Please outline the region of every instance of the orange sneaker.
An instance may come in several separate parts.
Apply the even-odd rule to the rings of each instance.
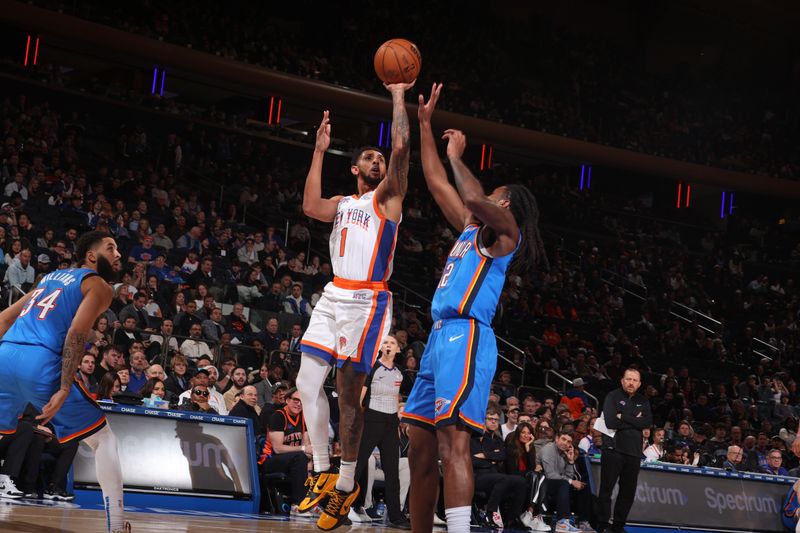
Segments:
[[[330,531],[344,524],[351,524],[348,515],[351,507],[358,496],[360,491],[358,483],[355,483],[353,491],[349,492],[345,492],[335,489],[329,492],[321,505],[323,511],[317,522],[317,527],[324,531]]]
[[[311,510],[318,505],[325,495],[334,490],[339,474],[327,472],[311,472],[308,477],[305,483],[307,490],[306,496],[298,505],[298,512],[305,513]]]

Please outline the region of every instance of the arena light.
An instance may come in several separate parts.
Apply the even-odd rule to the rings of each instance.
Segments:
[[[732,215],[734,208],[734,193],[732,190],[729,194],[729,215]]]
[[[39,44],[40,40],[38,36],[36,37],[34,42],[31,34],[28,34],[26,40],[25,52],[23,60],[23,66],[26,67],[31,63],[33,65],[37,65],[38,61],[38,56]],[[31,59],[31,46],[33,40],[33,56]]]
[[[385,127],[384,122],[380,122],[379,133],[378,143],[378,147],[382,147],[383,144],[384,128]]]
[[[679,209],[681,208],[682,186],[682,183],[680,182],[679,181],[677,188],[677,195],[676,208]]]
[[[486,152],[486,144],[482,144],[481,156],[480,165],[480,171],[484,170],[484,164]]]
[[[268,125],[272,124],[273,113],[274,103],[274,96],[272,96],[271,95],[269,104],[268,121]]]
[[[166,70],[162,68],[162,72],[160,88],[159,95],[163,97],[164,91],[165,82],[166,74]]]
[[[37,65],[38,59],[39,41],[39,37],[37,36],[35,43],[35,48],[33,61],[33,65]]]
[[[587,188],[591,188],[592,168],[592,166],[588,164],[587,186]]]
[[[492,154],[492,146],[484,143],[482,145],[480,165],[480,170],[487,170],[491,168]]]
[[[584,163],[581,167],[580,179],[579,190],[583,190],[584,189],[585,179],[585,170],[586,165]]]
[[[721,194],[720,219],[724,219],[726,214],[726,191],[723,190]]]
[[[152,83],[151,94],[155,94],[158,75],[158,67],[154,67],[153,72],[153,79]]]
[[[688,208],[690,207],[691,189],[691,185],[687,183],[686,188],[686,192],[685,207]]]
[[[275,123],[278,125],[280,124],[281,114],[282,102],[282,98],[279,98],[278,101],[276,119]]]

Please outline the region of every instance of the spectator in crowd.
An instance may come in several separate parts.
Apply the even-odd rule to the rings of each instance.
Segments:
[[[146,311],[144,309],[147,303],[147,293],[140,291],[134,296],[133,301],[122,309],[118,315],[120,321],[124,323],[127,318],[131,317],[135,319],[135,329],[142,331],[149,330],[149,324]]]
[[[312,310],[310,303],[303,297],[302,293],[303,289],[302,284],[298,283],[293,283],[291,289],[291,294],[284,299],[284,312],[305,317],[310,317]]]
[[[185,306],[185,311],[177,314],[174,318],[174,320],[177,325],[176,334],[183,336],[189,336],[192,325],[202,325],[202,318],[197,313],[197,303],[192,300],[187,300]]]
[[[293,324],[290,333],[287,338],[289,342],[288,347],[288,353],[300,353],[300,343],[302,340],[303,331],[302,329],[302,325],[298,324]]]
[[[541,465],[546,478],[545,488],[547,500],[554,503],[556,515],[555,531],[558,533],[595,531],[589,524],[590,496],[586,483],[580,480],[575,464],[578,453],[573,446],[571,434],[563,429],[556,434],[556,440],[545,445],[541,450]],[[578,518],[578,527],[572,524],[569,517],[573,509]],[[574,507],[570,502],[574,500]]]
[[[113,401],[113,395],[122,391],[122,386],[120,376],[115,372],[108,372],[103,375],[97,387],[96,399],[99,401]]]
[[[214,357],[207,343],[203,341],[201,336],[202,332],[202,327],[200,323],[195,323],[190,327],[189,334],[189,338],[183,341],[180,347],[180,351],[187,359],[197,362],[202,355],[210,358]]]
[[[286,404],[286,394],[289,389],[288,383],[278,381],[271,386],[271,393],[270,400],[262,406],[261,417],[263,425],[268,426],[273,413],[283,408]]]
[[[183,355],[177,354],[172,357],[170,364],[172,370],[165,381],[165,385],[166,389],[175,395],[180,395],[189,388],[189,376],[187,375],[188,367],[188,361]]]
[[[146,371],[149,365],[144,353],[141,351],[133,351],[130,356],[130,363],[131,369],[126,390],[132,392],[139,392],[144,386],[148,378],[146,374]]]
[[[744,454],[742,448],[736,445],[732,445],[727,448],[725,456],[718,458],[718,462],[713,466],[733,472],[737,472],[741,470]]]
[[[210,313],[210,318],[202,322],[202,327],[203,337],[216,343],[219,343],[222,335],[225,331],[225,327],[222,321],[222,310],[216,306]]]
[[[236,402],[236,398],[244,389],[247,383],[247,372],[245,368],[241,367],[235,367],[231,373],[231,386],[223,395],[226,408],[229,412]]]
[[[508,436],[512,432],[516,431],[519,414],[519,409],[518,405],[510,405],[506,413],[506,421],[501,427],[502,438],[505,440]]]
[[[226,316],[226,331],[232,334],[237,339],[240,341],[244,341],[248,336],[252,334],[252,328],[244,312],[244,306],[238,302],[233,305],[232,313]]]
[[[96,393],[97,383],[94,377],[95,363],[96,359],[95,356],[90,353],[86,353],[82,358],[78,371],[78,377],[81,381],[81,383],[86,390],[91,393]]]
[[[134,343],[141,341],[141,337],[137,329],[137,319],[132,316],[128,316],[122,323],[122,328],[117,329],[114,335],[113,344],[121,348],[126,357],[129,357],[129,355]]]
[[[4,282],[8,284],[12,291],[12,301],[15,301],[30,290],[35,280],[35,271],[31,263],[31,251],[28,249],[22,249],[12,261],[5,273]]]
[[[150,346],[148,348],[148,352],[159,353],[174,351],[179,351],[179,346],[178,339],[173,335],[174,329],[174,324],[172,320],[168,318],[164,318],[161,323],[160,330],[158,333],[151,334],[149,338],[150,342]]]
[[[279,323],[277,318],[271,318],[267,320],[265,329],[259,334],[259,338],[263,343],[265,349],[268,353],[272,353],[274,350],[278,349],[281,339],[279,331]]]
[[[783,456],[780,450],[774,448],[769,451],[768,458],[768,466],[762,472],[773,475],[788,476],[788,470],[782,466],[783,462]]]
[[[202,384],[202,379],[198,380],[196,376],[192,381],[192,386],[187,392],[190,394],[187,402],[183,402],[179,407],[179,409],[210,414],[217,414],[217,411],[210,405],[209,398],[210,394],[207,385]]]
[[[644,451],[645,462],[659,462],[664,456],[665,452],[664,448],[665,436],[665,430],[662,428],[653,428],[651,432],[652,442]]]
[[[490,406],[486,411],[485,430],[482,435],[474,434],[471,440],[471,451],[476,491],[482,491],[490,496],[486,508],[485,527],[503,529],[504,523],[500,507],[503,503],[507,504],[507,520],[510,528],[520,529],[522,516],[525,505],[525,479],[519,476],[507,474],[503,469],[503,464],[506,459],[506,450],[504,440],[499,436],[500,411]]]
[[[255,387],[251,385],[245,385],[239,393],[237,393],[238,398],[236,402],[230,410],[229,415],[251,419],[253,423],[254,433],[257,436],[263,435],[265,431],[264,427],[261,423],[260,415],[261,409],[257,402],[258,396]]]
[[[299,392],[293,388],[287,391],[287,401],[286,406],[275,411],[271,416],[265,445],[258,462],[262,473],[266,474],[280,472],[287,475],[291,489],[288,498],[291,508],[290,514],[297,514],[297,505],[305,495],[305,481],[307,476],[309,459],[311,455],[310,442],[306,432]]]

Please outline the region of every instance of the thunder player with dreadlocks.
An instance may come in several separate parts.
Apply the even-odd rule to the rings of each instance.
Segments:
[[[496,366],[497,346],[491,325],[509,265],[514,261],[513,268],[532,268],[546,259],[538,227],[539,212],[534,195],[523,185],[508,185],[497,188],[488,196],[461,159],[466,146],[466,138],[460,131],[447,130],[443,137],[448,140],[447,155],[454,173],[455,188],[449,183],[446,171],[438,157],[430,120],[441,90],[441,84],[434,84],[429,101],[419,96],[419,114],[423,170],[428,187],[450,224],[462,231],[450,252],[433,299],[432,312],[434,326],[422,358],[421,367],[405,408],[403,420],[413,426],[409,428],[410,449],[409,457],[413,490],[411,496],[411,517],[414,531],[431,531],[438,486],[437,458],[441,458],[444,470],[445,504],[449,532],[469,532],[474,483],[470,449],[470,430],[483,433],[485,411]]]

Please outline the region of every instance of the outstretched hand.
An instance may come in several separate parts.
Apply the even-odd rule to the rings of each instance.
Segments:
[[[391,84],[383,83],[384,87],[391,93],[399,92],[404,93],[409,90],[413,88],[416,82],[416,79],[409,83],[397,83]]]
[[[447,129],[442,137],[448,141],[446,152],[448,158],[461,158],[466,148],[466,136],[459,130]]]
[[[437,102],[439,98],[443,84],[439,83],[433,83],[430,96],[427,104],[424,100],[424,96],[420,94],[418,98],[419,105],[418,106],[418,118],[421,123],[429,123]]]
[[[330,145],[330,137],[331,127],[329,117],[329,111],[323,111],[323,118],[317,130],[315,149],[319,151],[327,151]]]

